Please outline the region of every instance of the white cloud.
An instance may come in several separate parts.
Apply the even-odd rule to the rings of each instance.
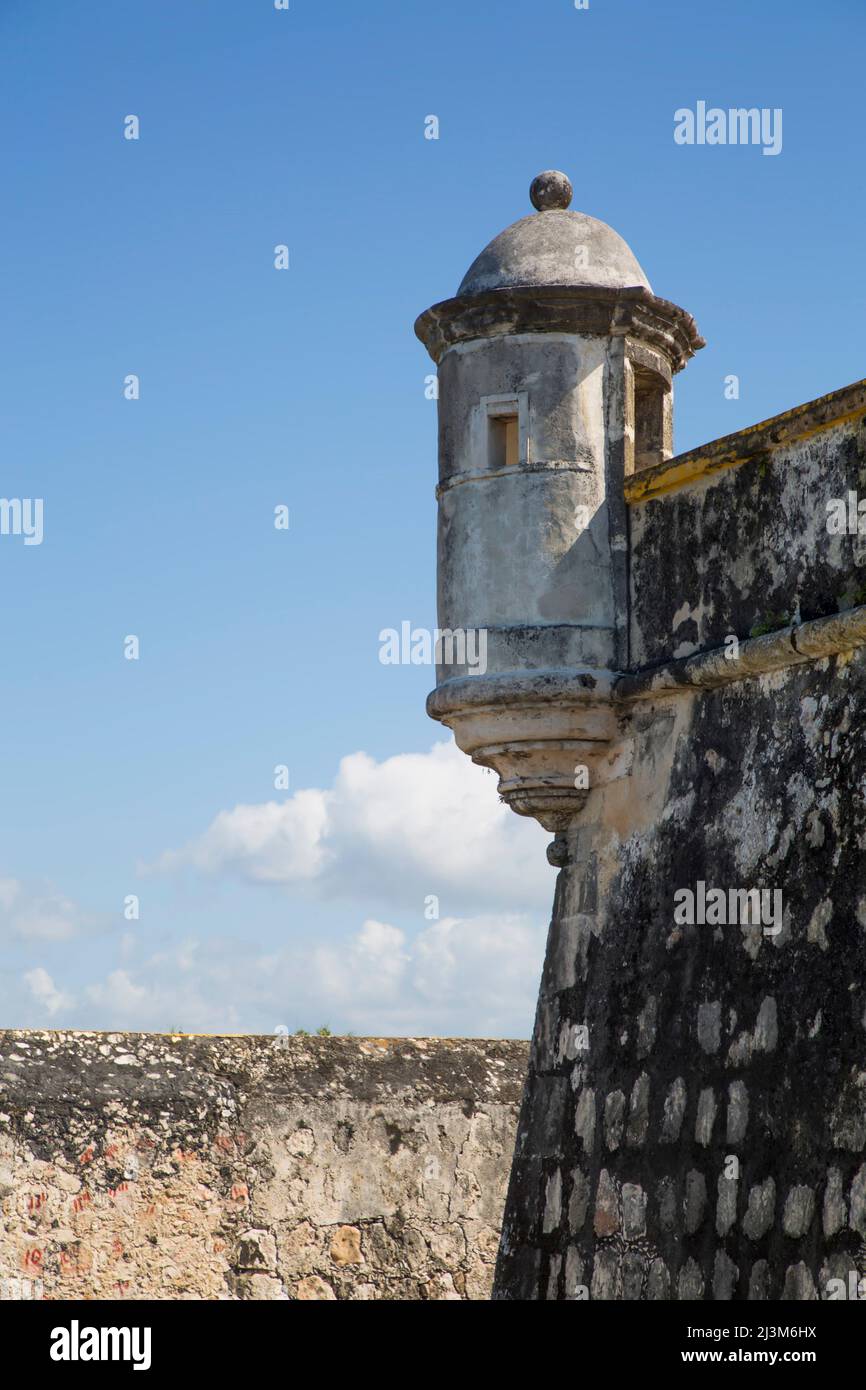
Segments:
[[[24,973],[23,977],[35,1001],[43,1007],[49,1015],[55,1015],[63,1010],[68,1010],[74,1002],[70,996],[57,989],[51,977],[43,967],[37,967]]]
[[[391,1004],[398,998],[412,960],[405,948],[407,936],[399,928],[368,918],[350,946],[320,946],[313,949],[310,964],[312,990],[323,1000],[323,1007],[335,1007],[352,1012],[362,1002],[376,1005]]]
[[[0,908],[4,913],[9,911],[13,906],[21,891],[21,885],[17,880],[9,878],[0,878]]]
[[[326,854],[324,840],[327,832],[328,794],[317,790],[298,791],[289,801],[237,806],[231,811],[220,812],[205,833],[180,851],[168,851],[160,859],[158,867],[168,870],[189,866],[208,873],[229,872],[256,882],[287,884],[315,878],[323,871]]]
[[[546,933],[543,921],[524,915],[445,920],[430,924],[413,938],[397,926],[370,918],[351,936],[325,945],[308,940],[267,954],[249,952],[238,941],[187,942],[173,951],[161,951],[135,965],[128,962],[85,990],[86,1003],[78,1006],[90,1027],[96,1010],[101,1027],[121,1029],[272,1032],[279,1027],[312,1029],[325,1023],[337,1031],[363,1035],[530,1036]],[[66,1026],[79,1022],[70,1014]]]
[[[93,924],[70,899],[53,891],[42,891],[26,886],[14,878],[2,878],[0,882],[0,938],[22,941],[62,942],[73,938]]]
[[[41,1026],[47,1013],[53,1026],[205,1032],[266,1032],[327,1024],[336,1031],[375,1035],[530,1036],[554,879],[543,854],[546,835],[534,823],[515,816],[498,800],[495,777],[472,765],[451,743],[439,742],[426,754],[402,754],[378,762],[362,752],[343,758],[331,788],[302,790],[284,801],[220,811],[205,832],[181,849],[167,851],[156,866],[164,872],[209,874],[227,899],[237,892],[234,882],[271,890],[280,920],[291,899],[307,899],[307,907],[274,931],[273,905],[260,921],[253,907],[240,940],[219,935],[209,927],[174,942],[154,909],[147,920],[158,929],[130,928],[108,938],[111,957],[105,964],[105,936],[99,956],[64,946],[91,925],[74,903],[50,889],[34,890],[11,878],[0,879],[0,935],[37,954],[23,978],[7,977],[4,1012],[22,1026]],[[349,923],[340,925],[338,908],[324,899],[350,901]],[[59,985],[38,961],[46,942],[52,945],[51,967]],[[308,905],[312,895],[322,903],[319,917]]]
[[[545,833],[533,822],[516,816],[497,799],[495,779],[447,742],[435,744],[428,754],[400,754],[379,762],[360,751],[342,759],[332,788],[301,790],[283,802],[240,806],[218,814],[205,832],[182,848],[166,852],[154,867],[169,872],[189,867],[206,873],[234,875],[250,882],[308,886],[324,896],[358,898],[392,908],[417,904],[429,894],[439,895],[446,909],[546,907],[554,882],[544,854]]]

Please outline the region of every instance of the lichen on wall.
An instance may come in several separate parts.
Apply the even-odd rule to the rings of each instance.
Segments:
[[[866,717],[866,653],[862,650],[715,689],[646,702],[632,777],[603,790],[594,823],[578,826],[570,837],[570,860],[560,875],[497,1277],[502,1298],[827,1300],[866,1274],[866,825],[866,754],[861,733]],[[781,890],[779,922],[676,923],[675,894],[703,882],[707,888]]]
[[[516,1041],[216,1037],[7,1031],[0,1038],[0,1296],[63,1299],[477,1299],[488,1297],[528,1047]]]
[[[863,602],[866,533],[838,534],[828,528],[828,502],[866,494],[866,419],[844,420],[773,450],[771,430],[764,428],[766,448],[737,467],[696,477],[692,483],[632,507],[631,598],[631,661],[636,668],[723,644],[730,633],[746,639],[752,631],[832,614]],[[839,394],[859,401],[863,390],[857,386]]]

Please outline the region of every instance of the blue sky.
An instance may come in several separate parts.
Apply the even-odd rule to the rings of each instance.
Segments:
[[[686,449],[863,377],[862,57],[866,15],[860,0],[734,0],[724,5],[618,0],[444,0],[434,6],[390,0],[293,0],[287,13],[266,0],[157,0],[64,6],[0,0],[0,143],[2,147],[0,417],[4,497],[44,497],[46,534],[40,547],[2,536],[4,771],[0,811],[0,1016],[5,1024],[271,1031],[276,1025],[390,1033],[529,1034],[553,875],[544,862],[545,833],[500,808],[493,779],[451,753],[423,711],[431,671],[380,665],[378,632],[403,621],[435,626],[435,407],[423,394],[429,363],[411,328],[420,310],[453,293],[469,263],[495,233],[529,210],[527,185],[540,168],[563,167],[575,183],[574,206],[610,222],[631,244],[657,292],[692,311],[709,345],[677,381],[677,450]],[[676,146],[674,111],[697,104],[783,108],[784,149],[773,159],[754,147]],[[140,661],[123,660],[125,635],[140,637]],[[290,270],[274,270],[274,245],[289,245]],[[290,507],[290,531],[273,529],[273,508]],[[275,765],[289,766],[290,791],[274,791]],[[140,400],[123,399],[126,374],[140,376]],[[127,114],[141,118],[140,140],[122,138]],[[740,376],[740,400],[724,399],[727,374]],[[127,895],[140,896],[140,919],[124,920]],[[440,118],[439,141],[423,138],[428,114]]]

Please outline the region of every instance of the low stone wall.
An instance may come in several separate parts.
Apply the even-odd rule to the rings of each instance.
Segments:
[[[0,1031],[0,1297],[131,1299],[484,1299],[489,1295],[528,1050],[520,1041],[225,1037]]]

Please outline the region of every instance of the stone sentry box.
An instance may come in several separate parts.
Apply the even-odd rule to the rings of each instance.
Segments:
[[[440,665],[428,712],[451,727],[461,748],[500,775],[500,792],[515,810],[560,830],[584,800],[576,767],[590,767],[596,779],[619,774],[629,753],[618,747],[608,701],[612,673],[628,666],[626,475],[665,460],[671,453],[672,377],[703,344],[690,314],[653,294],[645,274],[623,239],[602,222],[569,209],[573,190],[565,175],[551,170],[536,177],[529,193],[536,211],[499,234],[469,268],[456,297],[427,309],[415,326],[439,370],[438,603],[441,630],[487,632],[487,663],[483,676],[457,665]]]
[[[442,629],[487,628],[487,672],[442,665],[427,707],[476,761],[497,770],[502,798],[555,833],[547,856],[559,870],[493,1294],[508,1299],[814,1299],[850,1296],[866,1273],[866,700],[866,516],[857,524],[866,491],[866,381],[672,458],[670,379],[703,343],[689,314],[654,295],[630,250],[609,227],[568,209],[572,189],[564,175],[547,172],[532,185],[536,212],[499,235],[472,265],[456,297],[425,312],[416,328],[440,369],[439,620]],[[723,917],[674,916],[679,894],[699,900],[703,889],[722,895]],[[753,903],[782,899],[770,921]],[[843,532],[827,523],[839,511],[849,519]]]

